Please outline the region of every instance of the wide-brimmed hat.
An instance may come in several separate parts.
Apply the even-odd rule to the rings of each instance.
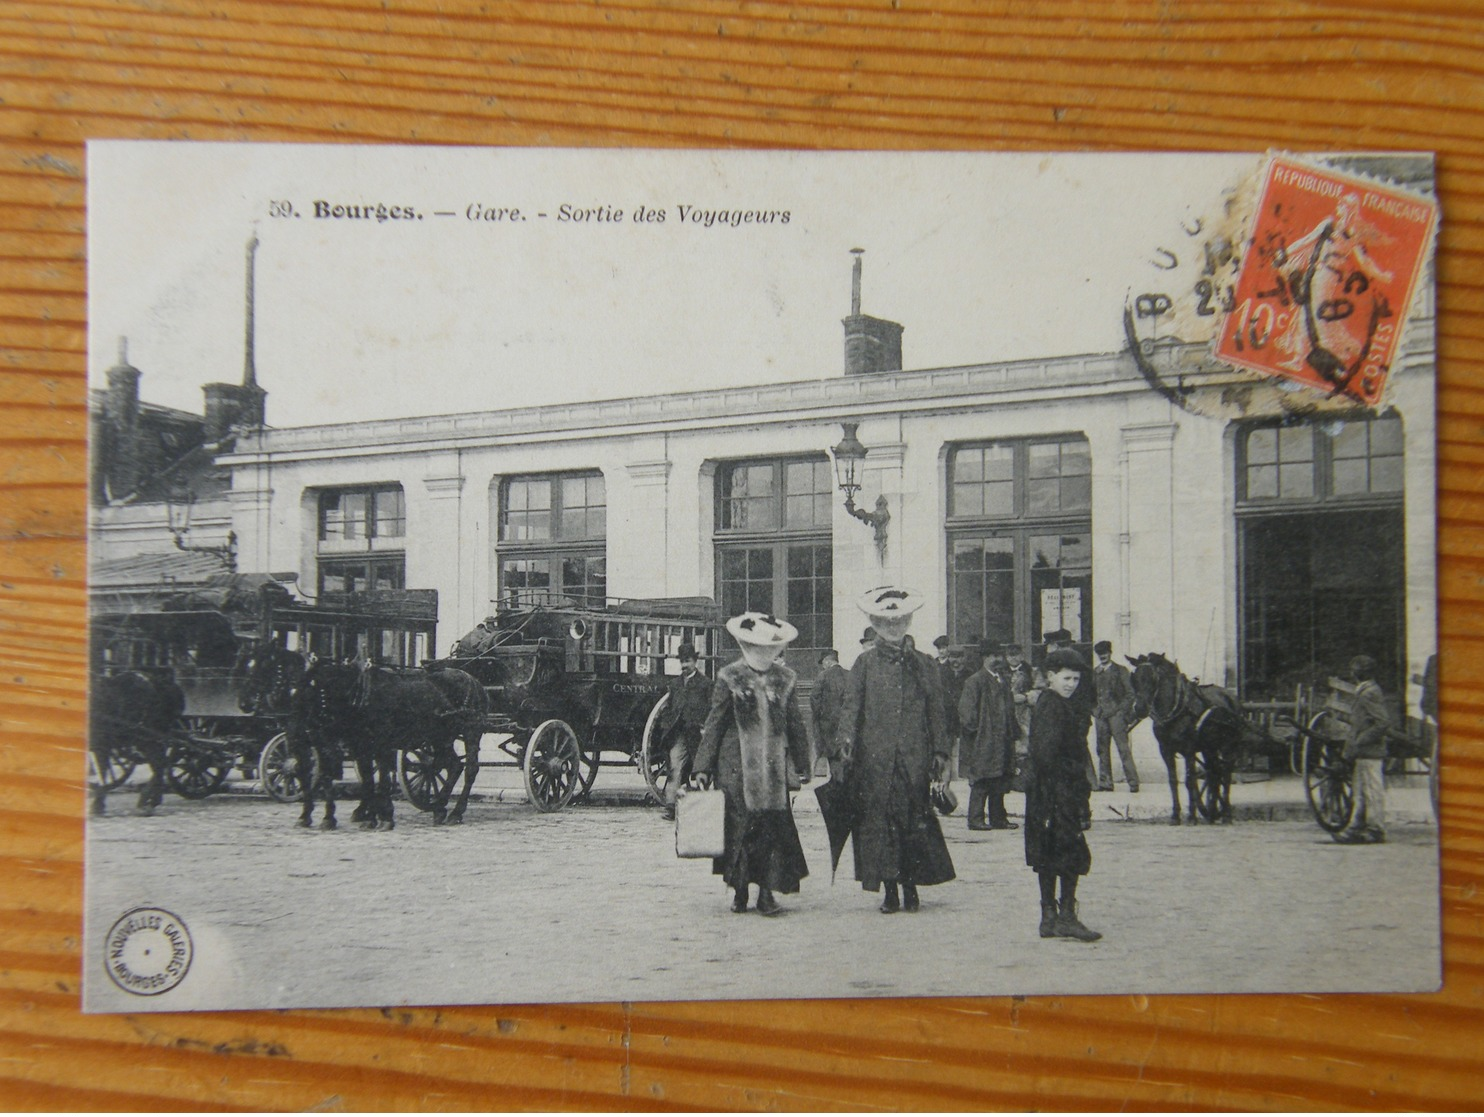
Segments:
[[[887,585],[874,588],[860,595],[857,600],[858,609],[873,618],[894,619],[908,617],[926,605],[926,598],[918,591],[901,586]]]
[[[739,644],[770,648],[782,648],[793,642],[799,635],[797,628],[788,622],[766,613],[750,611],[729,619],[726,623],[727,630]]]

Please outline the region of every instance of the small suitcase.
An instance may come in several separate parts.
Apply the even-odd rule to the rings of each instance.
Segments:
[[[682,858],[704,858],[721,856],[725,850],[725,795],[721,790],[685,791],[678,797],[676,819],[676,854]]]

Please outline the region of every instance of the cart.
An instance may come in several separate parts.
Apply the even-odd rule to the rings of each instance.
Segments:
[[[520,767],[531,803],[542,812],[555,812],[590,793],[601,767],[637,767],[651,796],[663,798],[668,765],[662,738],[668,679],[679,672],[678,650],[683,643],[695,646],[704,671],[716,665],[722,629],[719,607],[709,598],[578,600],[541,594],[511,595],[497,610],[494,644],[485,651],[433,661],[430,666],[458,668],[478,679],[491,700],[486,730],[496,738],[496,746]],[[416,804],[427,801],[461,770],[456,757],[436,757],[415,748],[404,753],[398,771],[405,794]]]
[[[1299,729],[1301,752],[1297,770],[1303,775],[1306,798],[1317,822],[1326,832],[1337,833],[1349,824],[1354,806],[1353,778],[1355,765],[1343,755],[1353,717],[1356,686],[1340,678],[1329,678],[1327,688],[1317,695]],[[1387,772],[1419,771],[1427,774],[1435,818],[1438,799],[1437,735],[1428,724],[1412,717],[1399,720],[1404,728],[1387,731]]]
[[[262,708],[246,701],[247,668],[253,650],[267,644],[308,655],[341,659],[360,657],[388,663],[414,663],[432,653],[436,631],[437,593],[431,590],[392,590],[350,595],[326,595],[309,604],[295,595],[290,578],[263,574],[223,574],[198,590],[176,591],[168,587],[127,599],[101,594],[91,605],[91,667],[95,679],[131,671],[174,682],[184,696],[184,713],[165,734],[165,784],[184,798],[201,799],[220,789],[234,769],[279,801],[297,800],[301,790],[284,734],[286,711]],[[106,709],[93,723],[110,739],[90,750],[90,783],[105,791],[128,781],[141,757],[128,726],[113,732]]]

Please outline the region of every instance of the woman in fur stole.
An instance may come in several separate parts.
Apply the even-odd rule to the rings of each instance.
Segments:
[[[713,783],[725,793],[725,853],[713,861],[713,869],[734,890],[732,912],[747,911],[750,885],[758,885],[756,908],[763,915],[773,915],[782,910],[774,893],[795,893],[808,870],[791,811],[789,792],[807,782],[809,751],[807,732],[798,701],[796,673],[781,662],[781,653],[799,634],[794,626],[766,614],[751,612],[731,619],[726,626],[741,648],[743,656],[719,671],[694,765],[696,783],[707,788]]]

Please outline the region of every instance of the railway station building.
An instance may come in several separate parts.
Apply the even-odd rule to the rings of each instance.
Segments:
[[[1065,627],[1082,648],[1108,638],[1118,654],[1162,651],[1199,679],[1233,685],[1248,699],[1292,694],[1295,682],[1341,672],[1356,653],[1376,657],[1387,691],[1418,697],[1410,681],[1436,649],[1434,348],[1428,288],[1391,373],[1390,405],[1382,413],[1344,410],[1212,362],[1204,345],[1131,343],[1125,351],[903,371],[903,326],[860,313],[858,281],[844,331],[844,366],[805,381],[484,412],[301,427],[237,426],[212,459],[230,485],[197,510],[207,544],[232,531],[237,569],[294,576],[303,597],[381,588],[435,588],[439,593],[439,653],[504,600],[541,593],[563,600],[712,596],[728,613],[757,608],[787,617],[801,631],[789,661],[809,679],[821,648],[836,647],[850,664],[866,621],[853,604],[863,590],[891,581],[919,587],[930,600],[913,625],[920,647],[942,632],[964,646],[986,635],[1035,650],[1044,632]],[[148,549],[148,503],[112,508],[103,500],[94,521],[95,559],[119,561]]]

